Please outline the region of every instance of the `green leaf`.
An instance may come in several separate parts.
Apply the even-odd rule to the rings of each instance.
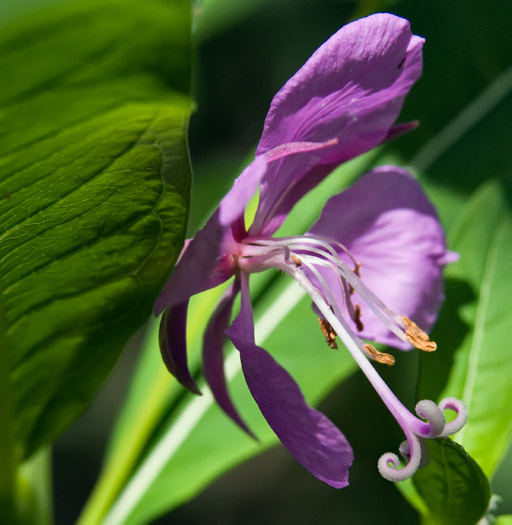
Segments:
[[[15,460],[12,427],[12,414],[10,384],[10,370],[6,350],[6,325],[2,302],[0,302],[0,427],[2,430],[0,433],[0,516],[2,516],[8,521],[14,521],[14,506],[15,476],[16,464]],[[2,289],[0,280],[0,294]]]
[[[153,301],[181,250],[188,212],[190,170],[186,133],[191,104],[188,94],[190,69],[190,14],[187,0],[160,1],[110,0],[74,2],[10,24],[0,34],[0,68],[4,73],[0,94],[0,276],[4,288],[1,298],[7,322],[7,350],[10,363],[15,435],[21,456],[27,456],[61,432],[85,408],[115,362],[126,341],[149,316]]]
[[[414,485],[425,502],[429,512],[424,522],[440,525],[462,525],[475,524],[487,510],[491,494],[488,481],[478,464],[467,454],[461,446],[449,439],[434,439],[427,442],[430,458],[430,462],[427,467],[419,470],[413,477]]]
[[[467,405],[469,417],[468,422],[455,438],[481,466],[486,475],[491,476],[505,453],[512,435],[512,383],[512,361],[507,343],[512,325],[512,313],[509,306],[512,293],[512,209],[507,197],[511,195],[510,184],[505,181],[491,181],[483,185],[469,201],[449,234],[450,246],[460,254],[460,261],[447,268],[448,287],[447,291],[448,299],[434,335],[443,351],[423,358],[420,380],[420,397],[436,398],[450,396],[460,397]]]
[[[497,521],[496,519],[495,525],[512,525],[512,515],[504,515],[502,516],[498,516]]]

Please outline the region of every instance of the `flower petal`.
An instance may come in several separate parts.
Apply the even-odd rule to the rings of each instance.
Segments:
[[[280,145],[291,142],[325,142],[337,138],[337,145],[325,152],[317,167],[305,169],[290,169],[286,165],[290,160],[284,159],[282,169],[269,171],[264,177],[259,206],[260,223],[265,224],[277,215],[284,216],[303,195],[322,180],[336,166],[375,147],[386,139],[401,109],[405,96],[422,72],[422,38],[412,35],[408,21],[392,15],[380,13],[351,23],[342,28],[318,49],[306,63],[284,86],[274,98],[265,122],[264,130],[256,154],[263,154]],[[275,223],[274,230],[260,229],[260,234],[275,232]]]
[[[266,420],[283,444],[297,460],[316,477],[336,488],[348,486],[348,470],[353,460],[352,450],[346,438],[332,422],[323,414],[310,407],[306,402],[299,388],[291,376],[262,348],[250,342],[230,336],[233,343],[240,352],[244,375],[250,391]]]
[[[240,289],[239,281],[235,281],[225,293],[219,302],[209,322],[204,335],[203,350],[203,368],[205,377],[209,385],[216,402],[225,413],[239,426],[246,432],[253,437],[254,436],[238,413],[232,402],[227,388],[224,370],[224,332],[229,323],[233,302]]]
[[[264,417],[283,444],[300,463],[318,478],[336,488],[348,486],[348,470],[353,460],[352,450],[346,438],[326,416],[312,408],[307,404],[299,388],[291,376],[262,348],[255,345],[251,329],[252,311],[248,297],[244,293],[244,285],[242,282],[242,307],[241,314],[226,332],[240,353],[243,371],[248,386]]]
[[[191,375],[188,367],[187,358],[186,328],[187,322],[188,300],[184,302],[173,306],[165,310],[162,316],[159,328],[159,344],[163,360],[170,373],[184,386],[192,392],[201,395],[200,391]]]
[[[340,146],[354,148],[360,153],[373,147],[383,139],[399,114],[404,97],[421,74],[422,65],[421,50],[423,39],[411,34],[409,21],[390,14],[380,13],[353,22],[344,26],[318,49],[305,64],[281,89],[274,98],[265,121],[264,129],[257,151],[258,155],[285,143],[302,141],[323,142],[336,137],[340,137]]]
[[[242,217],[246,206],[252,196],[256,192],[259,183],[267,168],[267,162],[263,155],[250,164],[235,181],[233,186],[222,200],[217,209],[205,225],[186,246],[169,280],[156,300],[153,313],[157,315],[169,306],[181,303],[196,294],[220,284],[234,274],[229,258],[221,258],[224,252],[223,245],[233,241],[230,225]]]
[[[442,287],[442,267],[453,259],[445,246],[445,236],[434,209],[419,185],[406,170],[389,166],[376,169],[362,177],[347,190],[331,198],[324,207],[320,218],[308,233],[327,237],[345,245],[362,265],[361,276],[365,284],[391,308],[401,315],[406,315],[427,331],[432,326],[443,298]],[[396,338],[375,316],[356,292],[352,301],[361,305],[364,328],[360,336],[405,349],[411,347]],[[340,253],[341,258],[350,264],[345,255]]]

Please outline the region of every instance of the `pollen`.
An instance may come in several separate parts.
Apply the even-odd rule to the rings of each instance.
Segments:
[[[395,357],[390,354],[379,352],[373,345],[369,344],[364,344],[364,349],[367,354],[378,362],[391,366],[395,364]]]
[[[430,340],[428,335],[412,321],[405,316],[402,316],[402,320],[405,324],[406,328],[405,334],[408,341],[414,346],[422,351],[431,352],[436,350],[437,346],[435,342]]]
[[[336,341],[337,334],[328,321],[322,318],[318,318],[318,323],[319,321],[321,331],[324,336],[326,342],[331,349],[338,349]]]

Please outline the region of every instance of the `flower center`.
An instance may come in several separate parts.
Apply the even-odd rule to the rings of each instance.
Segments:
[[[394,363],[392,356],[379,352],[371,345],[363,343],[346,321],[347,317],[353,320],[358,332],[362,332],[364,328],[361,306],[353,301],[355,291],[382,323],[397,337],[421,350],[430,352],[436,350],[436,343],[430,340],[427,334],[408,318],[395,312],[367,287],[361,277],[362,265],[347,248],[340,243],[330,241],[321,237],[305,235],[298,237],[286,237],[278,239],[250,237],[237,244],[237,265],[240,270],[249,273],[261,272],[270,268],[277,268],[289,274],[303,286],[313,299],[313,290],[336,316],[361,350],[369,357],[377,361],[390,365]],[[323,315],[319,320],[321,329],[327,343],[331,348],[335,347],[336,332]],[[314,300],[318,310],[320,305]]]

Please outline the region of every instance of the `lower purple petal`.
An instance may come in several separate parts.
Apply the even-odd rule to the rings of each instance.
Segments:
[[[200,391],[191,375],[188,367],[187,358],[186,327],[187,322],[188,300],[165,310],[162,316],[159,329],[159,344],[163,360],[170,373],[184,386],[192,392],[201,395]]]
[[[227,328],[226,333],[240,353],[243,371],[249,389],[266,420],[283,444],[297,460],[315,476],[321,480],[336,488],[348,486],[348,470],[353,460],[353,452],[346,438],[326,416],[312,408],[307,404],[298,386],[288,372],[282,367],[262,348],[255,345],[252,310],[249,293],[247,276],[242,273],[242,298],[241,311],[231,327]]]
[[[240,289],[239,282],[235,281],[226,292],[219,302],[209,322],[204,335],[203,352],[203,364],[204,374],[214,397],[217,403],[224,412],[240,427],[252,437],[255,437],[243,420],[242,420],[233,404],[228,391],[224,371],[224,332],[229,323],[233,302]]]
[[[296,459],[317,478],[336,488],[342,488],[348,485],[348,470],[353,460],[353,452],[346,438],[339,430],[325,415],[309,406],[306,402],[298,386],[288,372],[275,361],[264,349],[253,344],[230,335],[232,341],[240,352],[243,371],[248,386],[251,393],[268,423],[283,444]]]

